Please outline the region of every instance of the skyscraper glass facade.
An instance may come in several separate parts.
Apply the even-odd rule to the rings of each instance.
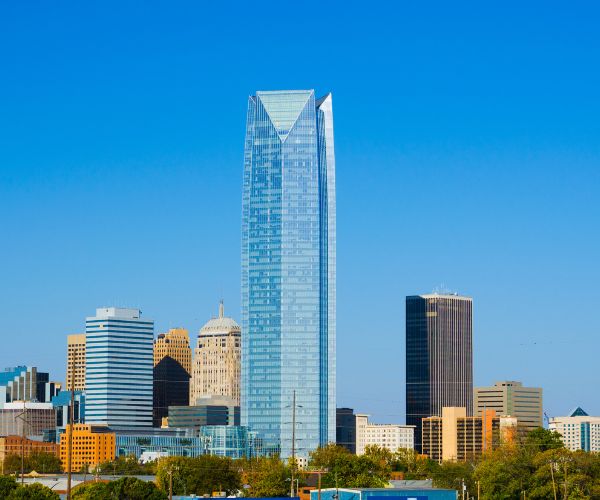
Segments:
[[[112,427],[151,427],[153,408],[153,353],[154,325],[152,320],[141,319],[141,313],[138,309],[102,308],[97,310],[96,316],[86,318],[86,423],[102,424]]]
[[[465,407],[467,416],[473,415],[472,340],[472,298],[455,295],[431,294],[419,296],[410,296],[406,298],[406,424],[415,426],[415,448],[421,452],[421,439],[422,419],[431,416],[440,416],[443,407]]]
[[[313,90],[259,92],[249,98],[246,131],[243,188],[242,256],[242,423],[257,433],[266,450],[280,452],[283,457],[292,455],[292,398],[296,390],[296,454],[304,455],[321,444],[334,441],[336,428],[335,383],[336,282],[335,191],[335,169],[331,94],[317,100]]]

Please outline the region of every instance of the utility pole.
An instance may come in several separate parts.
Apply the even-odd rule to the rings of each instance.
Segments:
[[[26,414],[26,402],[24,399],[23,403],[23,407],[22,418],[21,417],[22,422],[21,445],[21,485],[25,484],[24,483],[24,466],[25,444],[26,434],[25,430],[25,426],[27,421]]]
[[[294,483],[296,462],[295,455],[295,438],[296,416],[296,392],[297,391],[293,390],[292,411],[292,442],[291,457],[292,461],[291,466],[291,486],[290,497],[294,497]]]
[[[554,500],[557,500],[557,496],[556,485],[554,477],[554,463],[552,462],[550,462],[551,475],[553,488],[553,492]]]
[[[67,422],[67,429],[69,429],[68,438],[68,442],[67,463],[68,467],[67,476],[67,500],[71,500],[72,478],[72,460],[73,438],[74,409],[74,397],[75,375],[75,356],[73,356],[71,367],[71,380],[70,389],[71,393],[69,415],[70,422]]]

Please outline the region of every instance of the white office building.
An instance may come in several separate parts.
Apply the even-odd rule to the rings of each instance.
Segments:
[[[592,417],[579,407],[578,407],[567,416],[563,417],[554,417],[549,420],[549,429],[558,432],[561,436],[565,447],[572,451],[578,450],[582,450],[590,452],[600,452],[600,417]]]
[[[86,423],[128,428],[151,427],[153,407],[153,354],[154,324],[152,320],[141,319],[141,310],[110,307],[96,309],[96,316],[86,318],[86,370],[85,375],[86,397]]]
[[[379,424],[371,423],[368,419],[369,415],[363,414],[356,414],[356,455],[363,455],[367,446],[376,445],[394,452],[401,448],[406,449],[414,449],[414,432],[415,426],[411,425],[389,424]]]

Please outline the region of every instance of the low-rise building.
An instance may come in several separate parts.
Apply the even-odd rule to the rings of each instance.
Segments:
[[[367,446],[374,445],[382,447],[394,452],[401,448],[410,449],[414,449],[414,432],[415,426],[410,425],[390,424],[377,424],[369,422],[367,414],[356,414],[356,455],[363,455]]]
[[[100,463],[113,460],[115,457],[115,433],[110,431],[106,426],[95,426],[84,424],[74,424],[72,427],[70,424],[60,436],[60,457],[64,471],[68,471],[70,466],[68,454],[68,446],[71,429],[73,433],[72,452],[72,464],[71,471],[76,472],[82,469],[82,467],[92,467]]]
[[[12,436],[4,436],[0,437],[0,467],[3,463],[8,455],[16,455],[21,456],[23,453],[26,457],[35,452],[44,452],[59,456],[59,445],[55,443],[29,439],[14,435]],[[3,470],[1,474],[5,474]]]
[[[16,402],[6,403],[0,410],[0,435],[5,436],[13,435],[30,437],[33,436],[42,436],[46,431],[55,429],[56,423],[56,412],[51,403],[44,403],[17,401]]]
[[[578,450],[582,450],[590,452],[600,452],[600,417],[589,416],[582,408],[578,407],[567,416],[563,417],[554,417],[549,419],[549,429],[558,432],[561,436],[565,447],[573,451]]]
[[[479,457],[483,452],[497,448],[503,439],[509,441],[514,440],[514,432],[517,422],[514,417],[503,417],[497,416],[495,410],[485,410],[481,416],[466,416],[466,407],[443,407],[441,416],[431,416],[422,420],[422,452],[432,460],[440,462],[450,460],[465,461]]]
[[[319,490],[315,489],[310,491],[310,496],[311,500],[457,500],[457,491],[453,489],[448,489],[409,487],[400,487],[398,488],[331,488]]]
[[[242,458],[247,458],[262,455],[262,451],[260,447],[260,440],[257,439],[255,433],[251,432],[248,427],[242,426],[230,426],[214,425],[212,426],[205,426],[200,429],[200,436],[205,440],[205,449],[207,454],[227,457],[235,459]],[[297,464],[302,467],[301,463]]]
[[[203,426],[210,425],[240,425],[240,408],[232,398],[217,396],[210,397],[202,397],[197,400],[197,404],[190,406],[170,406],[168,410],[168,428],[191,428],[198,429]]]

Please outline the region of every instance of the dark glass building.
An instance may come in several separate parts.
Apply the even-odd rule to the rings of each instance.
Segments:
[[[161,427],[162,418],[168,416],[168,406],[187,406],[189,403],[189,391],[190,375],[181,364],[170,356],[165,356],[154,366],[153,377],[153,427]]]
[[[354,454],[356,453],[356,416],[353,409],[349,408],[336,408],[336,444],[344,447]]]
[[[415,449],[422,451],[421,440],[422,418],[433,416],[441,416],[442,407],[466,407],[467,416],[473,415],[472,340],[472,298],[452,294],[430,294],[406,297],[406,424],[415,426]]]

